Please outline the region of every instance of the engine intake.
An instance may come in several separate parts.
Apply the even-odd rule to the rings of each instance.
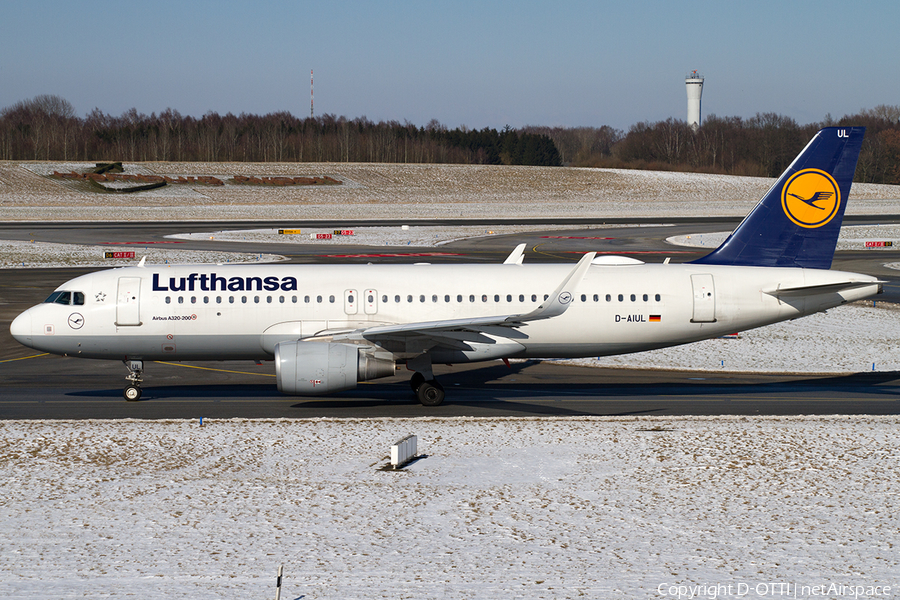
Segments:
[[[293,341],[285,341],[275,345],[276,380],[279,391],[286,394],[311,396],[328,394],[340,391],[354,389],[358,382],[394,375],[395,365],[393,360],[376,358],[353,344]]]

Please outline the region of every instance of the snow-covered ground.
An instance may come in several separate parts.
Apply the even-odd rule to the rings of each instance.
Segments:
[[[856,303],[806,317],[739,333],[738,337],[705,340],[687,345],[626,355],[559,361],[568,364],[596,367],[742,372],[809,373],[846,373],[870,371],[900,371],[900,355],[896,352],[900,333],[900,306],[875,299]]]
[[[900,224],[886,224],[884,225],[843,225],[840,232],[836,249],[840,251],[868,249],[874,251],[895,249],[900,246]],[[728,236],[730,231],[723,232],[712,232],[700,234],[673,236],[666,239],[669,243],[682,246],[714,248],[719,246]],[[891,242],[892,246],[884,246],[866,245],[873,242],[877,243]]]
[[[687,598],[695,585],[695,598],[891,598],[900,590],[900,553],[897,548],[898,417],[608,418],[208,421],[182,421],[0,422],[0,596],[6,599],[59,598],[272,598],[278,565],[285,565],[282,598],[332,599]],[[400,472],[381,471],[392,442],[416,433],[423,458]]]
[[[155,246],[95,246],[0,240],[0,268],[48,268],[93,266],[105,267],[134,266],[145,256],[148,264],[225,263],[230,262],[270,262],[281,260],[283,257],[267,254],[254,254],[206,251],[184,251]],[[105,258],[106,253],[127,252],[135,252],[134,258]]]
[[[0,221],[87,220],[214,220],[381,219],[588,217],[652,217],[666,214],[744,216],[774,182],[769,178],[610,169],[496,166],[335,163],[125,163],[125,172],[165,176],[214,176],[226,182],[235,175],[258,176],[330,176],[345,182],[338,186],[291,186],[282,188],[232,185],[171,185],[159,189],[128,194],[98,194],[65,180],[48,177],[53,171],[84,170],[95,166],[90,164],[0,161]],[[896,210],[900,186],[854,183],[847,210],[849,214],[893,214]]]

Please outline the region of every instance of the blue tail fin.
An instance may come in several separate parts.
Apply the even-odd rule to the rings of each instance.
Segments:
[[[818,132],[751,212],[719,247],[711,253],[693,262],[699,264],[780,267],[830,268],[864,133],[865,127],[828,127]]]

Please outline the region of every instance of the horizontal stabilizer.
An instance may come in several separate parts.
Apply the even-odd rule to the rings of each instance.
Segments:
[[[883,281],[846,281],[835,283],[784,288],[763,292],[774,297],[798,297],[819,294],[832,293],[869,286],[877,284],[879,289],[879,294],[881,292]]]

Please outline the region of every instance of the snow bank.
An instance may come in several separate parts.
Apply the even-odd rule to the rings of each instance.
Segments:
[[[245,599],[272,596],[277,565],[285,565],[283,598],[345,599],[350,598],[661,598],[672,585],[749,585],[745,598],[775,598],[759,584],[898,586],[896,483],[900,478],[896,417],[630,418],[205,421],[201,428],[197,421],[0,422],[0,473],[4,490],[0,507],[0,596],[8,599],[106,597]],[[380,471],[391,443],[414,432],[426,457],[400,472]]]

